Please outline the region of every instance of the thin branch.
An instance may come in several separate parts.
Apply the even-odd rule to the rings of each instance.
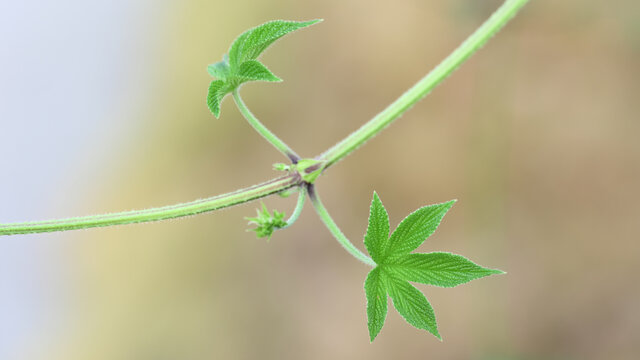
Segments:
[[[372,266],[376,266],[376,264],[373,260],[358,249],[343,233],[331,217],[321,201],[313,185],[309,185],[309,196],[313,205],[322,221],[340,244],[352,255],[357,259],[366,264]]]
[[[292,225],[299,217],[304,207],[305,201],[307,195],[306,186],[302,185],[298,187],[298,197],[297,201],[296,206],[292,214],[286,222],[288,224],[279,229],[284,229]]]
[[[277,193],[300,184],[301,180],[297,174],[291,174],[243,189],[224,194],[180,204],[142,210],[138,210],[101,215],[78,217],[57,220],[4,224],[0,224],[0,235],[7,235],[61,231],[135,223],[156,221],[198,214],[215,210],[243,203]]]
[[[466,60],[479,49],[509,21],[529,0],[507,0],[503,5],[454,51],[422,79],[381,112],[354,132],[318,157],[327,161],[326,168],[339,161],[377,134],[428,94],[462,64]]]
[[[237,106],[245,118],[255,130],[295,164],[300,159],[299,155],[274,134],[258,120],[248,108],[240,96],[237,88],[232,94]]]
[[[526,4],[529,0],[507,0],[501,7],[449,56],[421,80],[375,117],[317,158],[327,161],[325,168],[341,160],[382,130],[430,92],[494,35]],[[264,183],[230,193],[182,204],[144,210],[56,220],[7,224],[0,224],[0,235],[4,235],[71,230],[85,228],[155,221],[197,214],[239,204],[270,195],[303,183],[298,174],[291,174]],[[240,97],[236,90],[233,95],[240,110],[250,123],[256,130],[294,163],[301,159],[298,155],[254,117]],[[371,260],[352,245],[329,216],[315,193],[310,193],[314,186],[309,186],[310,196],[317,210],[324,222],[348,251],[365,263],[371,264]]]

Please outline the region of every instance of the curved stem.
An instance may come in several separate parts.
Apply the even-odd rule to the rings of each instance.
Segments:
[[[299,192],[297,201],[296,206],[293,213],[292,214],[286,221],[287,225],[284,226],[279,229],[282,229],[287,228],[297,221],[303,209],[305,202],[307,192],[306,190],[306,186],[303,185],[299,187]]]
[[[456,49],[435,68],[422,79],[376,116],[346,138],[319,156],[327,162],[326,168],[339,161],[352,152],[382,130],[430,92],[481,47],[507,23],[529,0],[507,0],[502,6]]]
[[[309,185],[309,196],[313,205],[321,219],[340,244],[352,255],[357,259],[366,264],[372,266],[376,266],[376,263],[370,258],[353,245],[337,226],[322,203],[317,193],[313,184]]]
[[[182,217],[215,210],[243,203],[273,194],[300,184],[299,176],[288,175],[243,189],[228,193],[190,202],[174,205],[143,210],[122,212],[103,215],[79,217],[48,221],[29,222],[8,224],[0,224],[0,235],[5,235],[35,233],[72,230],[78,229],[154,221]]]
[[[375,117],[337,144],[318,157],[326,162],[325,168],[339,161],[382,130],[425,96],[482,46],[490,38],[506,24],[529,0],[506,0],[501,7],[449,56],[421,80]],[[161,220],[191,215],[227,207],[270,195],[303,183],[298,174],[279,178],[241,190],[187,203],[138,211],[123,212],[103,215],[80,217],[59,220],[4,224],[0,224],[0,235],[22,234],[29,233],[59,231]],[[237,90],[232,93],[236,103],[242,113],[252,126],[266,139],[296,164],[300,158],[297,154],[255,118],[243,102]],[[352,245],[333,221],[313,190],[313,186],[309,186],[310,197],[321,218],[340,243],[354,256],[365,263],[372,265],[372,260]]]
[[[255,130],[282,153],[290,159],[294,164],[301,158],[295,152],[260,122],[252,113],[248,108],[240,96],[237,88],[232,94],[237,106],[245,118]]]

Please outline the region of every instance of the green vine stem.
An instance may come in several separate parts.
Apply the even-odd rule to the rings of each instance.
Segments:
[[[115,213],[102,215],[78,217],[58,220],[4,224],[0,224],[0,235],[7,235],[61,231],[135,223],[156,221],[198,214],[244,203],[277,193],[300,184],[302,180],[295,174],[277,178],[240,190],[208,198],[180,204],[143,210]]]
[[[526,4],[529,0],[506,0],[499,9],[451,54],[421,80],[380,113],[346,138],[322,154],[319,158],[327,162],[325,168],[339,161],[381,131],[431,91],[494,35]],[[237,191],[187,203],[137,211],[133,211],[48,221],[0,224],[0,235],[24,234],[29,233],[59,231],[153,221],[187,216],[231,206],[258,199],[304,183],[296,173],[290,175],[278,178]],[[233,95],[239,109],[256,130],[294,163],[299,159],[298,155],[259,122],[248,109],[236,91]],[[369,264],[371,260],[354,247],[342,244],[355,256],[362,261]],[[324,209],[324,222],[334,226],[337,234],[342,234]],[[317,198],[314,204],[319,214],[324,208]]]
[[[299,217],[302,212],[307,194],[306,187],[304,184],[298,187],[298,197],[295,209],[291,216],[286,221],[287,224],[280,229],[286,228],[292,225]]]
[[[366,264],[375,267],[376,263],[356,247],[348,239],[342,232],[331,217],[321,201],[313,184],[310,184],[308,190],[310,199],[317,213],[325,225],[340,244],[352,255],[357,259]]]
[[[274,134],[258,120],[248,108],[240,96],[238,89],[233,90],[233,97],[237,106],[245,118],[255,130],[277,149],[287,157],[295,164],[301,158],[293,150]]]
[[[502,6],[456,49],[435,68],[417,83],[381,112],[357,130],[321,155],[320,158],[327,161],[326,168],[332,165],[352,152],[386,127],[429,93],[474,53],[479,49],[509,21],[528,0],[507,0]]]

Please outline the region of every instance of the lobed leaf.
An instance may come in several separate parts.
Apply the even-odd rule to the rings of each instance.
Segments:
[[[367,231],[364,238],[364,242],[368,252],[376,263],[380,263],[383,248],[388,240],[390,228],[388,214],[377,193],[374,191],[372,202],[370,208],[370,213],[368,223]]]
[[[371,343],[381,330],[384,324],[386,317],[388,308],[387,299],[387,291],[384,282],[384,272],[378,267],[377,267],[370,271],[365,281],[364,288],[367,301],[367,311],[368,327]]]
[[[472,280],[495,274],[501,274],[505,273],[499,270],[485,268],[476,264],[460,255],[442,252],[434,252],[432,253],[415,253],[392,259],[384,265],[386,270],[393,273],[396,276],[407,281],[442,287],[454,287]]]
[[[388,292],[393,301],[393,304],[396,309],[408,323],[419,329],[426,330],[441,340],[442,339],[438,331],[434,311],[427,299],[420,291],[406,281],[389,274],[386,278],[388,282]]]
[[[380,259],[383,263],[388,257],[396,257],[408,254],[422,244],[436,229],[447,212],[454,204],[455,200],[449,202],[426,206],[419,209],[407,216],[397,227],[389,239],[381,254]]]
[[[207,70],[210,75],[218,80],[211,82],[207,99],[208,106],[212,113],[218,118],[220,114],[220,105],[225,96],[238,88],[241,84],[251,81],[260,81],[279,82],[283,80],[276,76],[265,66],[255,59],[274,42],[283,36],[298,29],[317,23],[322,20],[315,20],[303,22],[276,20],[258,26],[243,33],[232,43],[228,55],[224,55],[222,61],[208,65]]]

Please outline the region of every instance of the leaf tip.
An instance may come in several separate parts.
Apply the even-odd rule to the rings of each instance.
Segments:
[[[370,334],[370,343],[374,343],[373,342],[377,336],[377,334],[375,334],[370,331],[369,336]]]
[[[499,269],[490,269],[491,276],[492,275],[504,275],[508,273]]]
[[[220,117],[220,109],[219,105],[215,105],[210,103],[209,106],[210,112],[214,115],[216,119],[219,119]]]
[[[323,22],[325,20],[320,18],[319,19],[315,19],[304,22],[304,25],[307,26],[313,25],[317,23]]]

